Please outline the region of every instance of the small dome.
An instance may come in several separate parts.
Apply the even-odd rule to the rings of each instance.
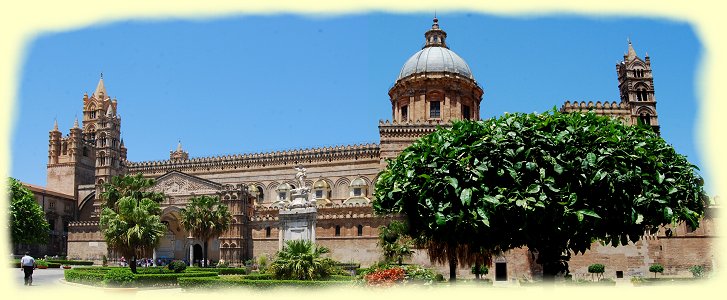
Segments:
[[[314,189],[329,189],[330,187],[330,186],[326,181],[321,179],[321,180],[316,181],[313,186]]]
[[[470,68],[462,58],[452,51],[444,47],[426,47],[410,57],[403,66],[397,79],[398,80],[416,73],[437,72],[445,72],[454,73],[470,79],[474,79]]]
[[[366,181],[362,178],[360,177],[351,182],[350,187],[366,187],[367,185]]]
[[[286,192],[291,190],[292,188],[293,187],[289,184],[287,183],[283,183],[279,185],[278,185],[276,189],[276,191],[281,192]]]

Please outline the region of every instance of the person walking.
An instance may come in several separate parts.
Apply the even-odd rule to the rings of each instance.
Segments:
[[[25,277],[24,278],[24,285],[28,285],[28,286],[32,285],[32,277],[33,271],[36,267],[36,263],[33,257],[29,256],[29,252],[25,252],[25,255],[21,258],[20,263],[21,267],[24,272]]]

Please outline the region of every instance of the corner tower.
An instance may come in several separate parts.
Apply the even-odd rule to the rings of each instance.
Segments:
[[[479,86],[466,62],[448,47],[446,40],[447,33],[439,27],[438,20],[435,16],[431,29],[425,32],[425,43],[423,48],[406,61],[389,93],[392,110],[392,120],[379,123],[382,158],[394,158],[415,140],[436,130],[436,126],[447,126],[454,120],[470,119],[480,120],[479,111],[483,93],[483,89]]]
[[[654,89],[653,76],[649,57],[647,52],[643,60],[638,57],[629,39],[627,52],[623,57],[623,61],[616,65],[616,69],[618,76],[619,87],[621,102],[628,105],[630,109],[630,124],[634,125],[638,124],[652,126],[655,132],[659,133],[659,128]]]

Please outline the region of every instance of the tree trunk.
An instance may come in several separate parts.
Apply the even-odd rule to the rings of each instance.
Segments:
[[[447,250],[448,259],[449,265],[449,270],[450,274],[449,281],[451,282],[455,282],[456,280],[457,262],[456,250],[455,252],[456,246],[449,246]]]
[[[136,257],[134,253],[131,257],[130,264],[130,268],[132,273],[136,274],[137,272]]]
[[[203,254],[203,260],[202,265],[203,267],[207,267],[207,254],[208,240],[205,240],[203,244],[204,245]]]

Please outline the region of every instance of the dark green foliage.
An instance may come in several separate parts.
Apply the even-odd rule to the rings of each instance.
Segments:
[[[153,180],[143,178],[140,173],[134,176],[114,176],[109,183],[104,184],[104,192],[100,195],[106,202],[100,217],[100,225],[101,231],[108,245],[119,253],[130,258],[129,265],[132,273],[136,273],[136,258],[142,255],[156,245],[167,230],[166,226],[160,222],[161,210],[159,204],[164,194],[145,191],[155,184]]]
[[[596,274],[599,280],[605,271],[605,266],[602,264],[593,264],[588,267],[588,272],[592,274]]]
[[[703,278],[705,274],[705,271],[703,266],[697,265],[695,265],[691,267],[690,266],[689,270],[692,274],[694,278]]]
[[[132,285],[134,281],[135,277],[133,273],[129,269],[123,268],[115,268],[107,271],[103,276],[103,283],[108,286],[119,287],[124,287]]]
[[[654,231],[661,225],[685,221],[695,229],[704,211],[703,180],[695,173],[696,167],[648,128],[622,125],[620,121],[592,114],[566,114],[553,111],[543,114],[507,114],[499,118],[476,122],[470,121],[455,122],[451,128],[443,128],[417,141],[389,163],[376,182],[374,209],[378,214],[405,214],[408,222],[410,236],[424,237],[434,241],[477,249],[504,250],[525,246],[537,253],[536,261],[542,264],[546,277],[567,271],[567,261],[572,253],[584,253],[596,239],[615,246],[638,241],[646,230]]]
[[[271,280],[273,279],[273,275],[271,274],[267,274],[264,273],[260,274],[250,274],[242,276],[239,277],[243,279],[254,280]]]
[[[398,220],[395,220],[388,224],[379,228],[379,238],[378,245],[382,248],[385,260],[397,263],[400,265],[403,263],[403,259],[409,257],[414,253],[413,248],[413,242],[411,238],[406,235],[408,231],[406,223]]]
[[[222,204],[219,197],[215,197],[205,195],[191,198],[185,208],[180,209],[180,213],[182,217],[181,223],[187,231],[192,232],[193,236],[197,237],[203,241],[203,266],[206,267],[207,257],[207,248],[209,239],[218,236],[229,228],[232,218],[227,206]]]
[[[175,260],[168,264],[168,269],[174,271],[175,273],[179,273],[183,271],[187,268],[187,266],[183,261]]]
[[[489,273],[489,269],[488,267],[484,265],[480,265],[478,269],[478,266],[472,266],[471,271],[472,274],[479,275],[486,275]]]
[[[43,210],[36,201],[34,195],[30,190],[23,186],[21,182],[13,178],[9,178],[10,214],[10,222],[11,240],[14,245],[26,245],[45,244],[49,238],[50,227],[45,217]]]
[[[139,268],[137,274],[130,273],[129,269],[124,267],[94,267],[90,268],[82,268],[65,270],[64,274],[66,281],[92,285],[101,285],[107,282],[113,286],[127,286],[144,287],[177,285],[177,278],[184,277],[218,277],[216,272],[196,270],[192,272],[175,273],[168,269],[159,267],[149,268]],[[127,282],[128,274],[132,274],[131,281]]]
[[[78,269],[74,268],[64,270],[64,277],[66,281],[71,282],[84,284],[95,285],[101,285],[104,279],[104,274],[109,270],[98,270]]]
[[[308,240],[288,240],[282,251],[278,252],[271,266],[274,278],[286,280],[292,279],[305,280],[314,280],[326,278],[332,274],[337,273],[336,261],[322,256],[323,254],[331,252],[328,248],[316,246]]]
[[[78,265],[89,266],[93,265],[93,261],[89,261],[71,260],[49,259],[48,259],[47,262],[58,263],[58,264],[67,265]]]
[[[192,271],[193,272],[203,271],[204,272],[214,272],[220,275],[243,275],[248,274],[247,269],[245,268],[235,268],[231,267],[225,268],[207,268],[193,267],[189,267],[185,270],[188,272]]]
[[[303,280],[253,280],[247,279],[237,276],[226,276],[228,277],[208,278],[179,278],[178,281],[180,287],[186,290],[193,289],[208,289],[231,288],[246,288],[259,289],[282,288],[312,288],[331,287],[352,286],[355,282],[350,280],[335,281],[331,280],[325,281]]]
[[[654,277],[656,278],[656,274],[659,273],[663,273],[664,269],[664,268],[661,264],[655,263],[656,264],[652,264],[649,268],[649,272],[650,272],[654,273]]]

